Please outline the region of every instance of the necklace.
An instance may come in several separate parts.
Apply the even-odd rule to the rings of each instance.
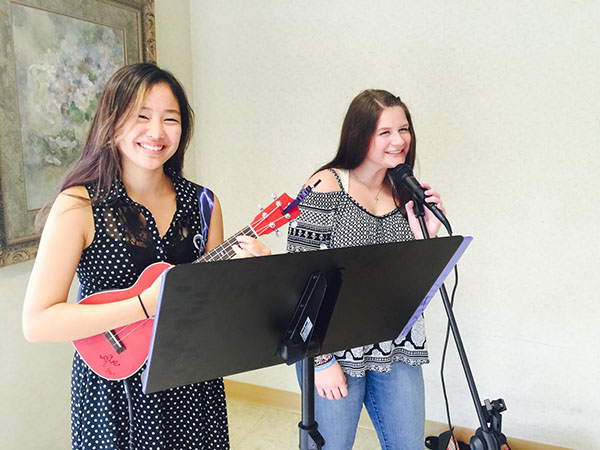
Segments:
[[[373,195],[373,190],[365,183],[359,178],[355,175],[353,171],[350,171],[350,175],[355,179],[361,184],[366,187],[371,194],[374,198],[375,202],[378,202],[379,198],[379,196],[384,186],[385,180],[382,183],[376,194]]]

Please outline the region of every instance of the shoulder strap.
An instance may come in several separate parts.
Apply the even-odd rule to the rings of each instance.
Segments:
[[[348,178],[348,171],[345,169],[338,169],[328,168],[327,170],[331,172],[335,177],[337,181],[339,186],[343,192],[347,192]],[[339,170],[339,175],[338,173]]]
[[[209,189],[202,186],[198,186],[197,193],[201,224],[201,234],[195,235],[193,241],[195,246],[199,251],[201,255],[205,252],[208,233],[214,202],[214,193]]]

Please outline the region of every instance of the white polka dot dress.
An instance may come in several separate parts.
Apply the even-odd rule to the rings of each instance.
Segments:
[[[145,395],[142,391],[140,374],[146,367],[127,379],[120,381],[105,380],[94,373],[76,352],[73,363],[71,388],[72,438],[73,449],[155,450],[164,449],[229,449],[225,396],[222,378]],[[177,209],[166,235],[161,238],[153,218],[148,209],[130,200],[121,181],[113,185],[106,200],[92,207],[95,221],[95,235],[92,244],[84,250],[77,271],[80,282],[80,296],[84,297],[101,290],[126,288],[132,286],[145,267],[155,262],[164,261],[175,264],[190,263],[200,256],[193,243],[194,236],[203,232],[198,202],[199,186],[177,176],[172,176],[177,202]],[[92,199],[95,193],[94,186],[86,186]]]

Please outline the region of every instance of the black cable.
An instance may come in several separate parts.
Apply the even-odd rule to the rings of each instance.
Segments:
[[[445,405],[448,424],[452,439],[453,439],[456,447],[458,447],[458,442],[454,435],[454,431],[452,426],[451,417],[444,376],[444,368],[450,331],[450,316],[448,318],[446,333],[441,363],[440,371],[441,381]],[[428,231],[425,223],[423,202],[414,197],[414,212],[419,222],[423,235],[423,239],[429,239]],[[458,285],[458,272],[457,265],[454,266],[455,280],[454,285],[449,303],[449,307],[452,311],[456,292]],[[444,223],[449,235],[452,236],[452,231],[448,224]]]
[[[122,380],[123,382],[124,390],[126,395],[128,406],[129,428],[129,446],[130,450],[135,450],[134,443],[134,435],[133,431],[134,427],[133,414],[133,398],[130,384],[130,380],[127,378]]]
[[[449,429],[452,434],[452,438],[457,442],[454,433],[452,425],[450,410],[447,394],[444,376],[444,372],[445,362],[449,338],[450,332],[450,324],[448,320],[445,338],[441,362],[440,370],[440,374],[443,393]],[[450,301],[450,308],[453,309],[454,299],[458,284],[458,272],[457,265],[454,266],[455,279]]]

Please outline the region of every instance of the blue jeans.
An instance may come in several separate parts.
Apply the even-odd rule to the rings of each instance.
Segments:
[[[424,400],[424,384],[421,366],[415,367],[399,362],[394,364],[390,373],[368,371],[364,377],[353,377],[346,375],[348,387],[348,396],[338,400],[330,400],[320,397],[315,391],[315,419],[318,424],[318,429],[325,439],[326,443],[324,448],[328,450],[351,450],[354,442],[359,419],[363,404],[365,405],[378,436],[382,450],[423,450],[424,446],[425,407]],[[301,361],[296,366],[298,377],[301,383]]]

